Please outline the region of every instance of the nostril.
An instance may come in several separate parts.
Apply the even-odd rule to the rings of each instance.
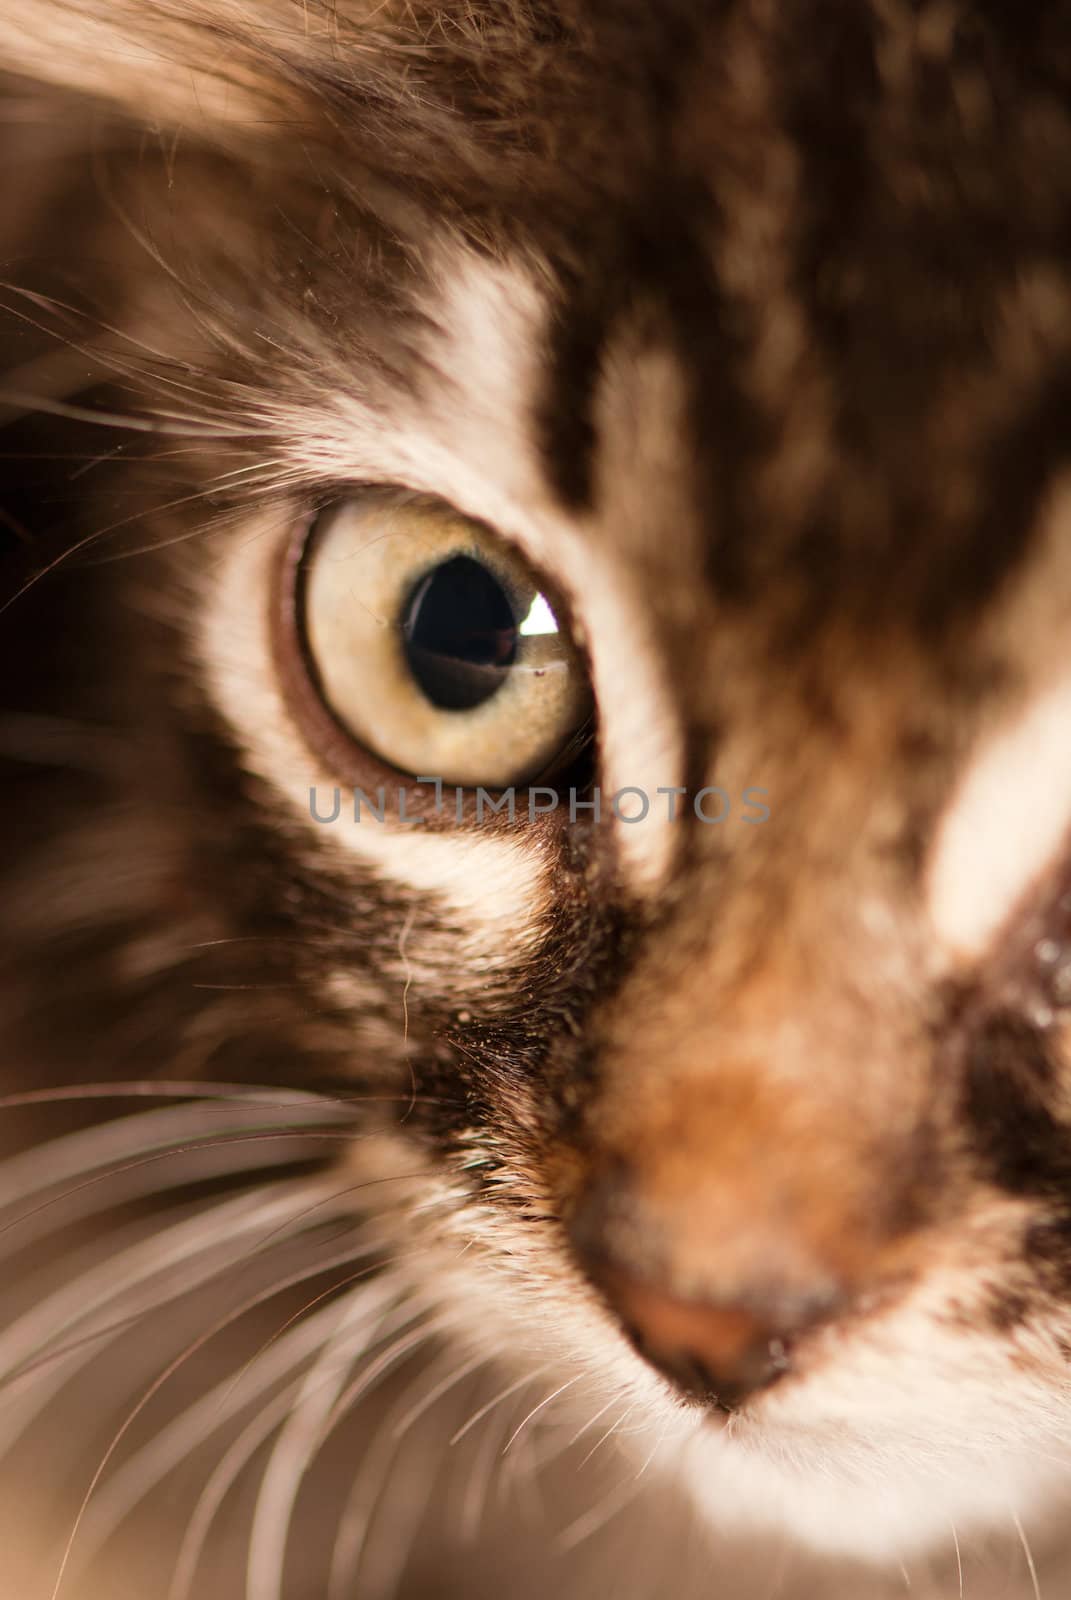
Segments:
[[[681,1350],[668,1351],[656,1350],[649,1345],[640,1331],[626,1326],[625,1330],[638,1353],[680,1390],[694,1399],[710,1404],[722,1404],[718,1381],[697,1357]]]
[[[615,1269],[600,1275],[602,1287],[638,1352],[680,1390],[692,1398],[731,1412],[791,1370],[791,1337],[816,1319],[813,1311],[773,1316],[747,1305],[730,1306],[679,1298]]]
[[[773,1339],[757,1343],[730,1363],[722,1357],[720,1365],[713,1365],[710,1351],[701,1351],[678,1345],[657,1345],[637,1326],[625,1323],[623,1328],[637,1352],[676,1387],[689,1397],[728,1412],[736,1411],[749,1398],[791,1369],[784,1341]]]
[[[756,1225],[747,1235],[745,1249],[736,1236],[712,1227],[701,1232],[669,1224],[671,1219],[648,1211],[626,1173],[607,1173],[586,1192],[569,1222],[575,1252],[640,1355],[686,1396],[730,1412],[792,1370],[796,1346],[807,1331],[832,1317],[844,1302],[850,1286],[801,1235],[772,1236]]]
[[[757,1368],[746,1381],[713,1371],[697,1356],[685,1350],[658,1349],[651,1346],[639,1331],[626,1325],[625,1330],[632,1344],[643,1358],[686,1397],[728,1413],[735,1412],[755,1392],[776,1376],[772,1363],[760,1373]]]

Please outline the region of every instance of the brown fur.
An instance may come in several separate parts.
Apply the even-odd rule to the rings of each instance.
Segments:
[[[4,223],[5,523],[12,531],[2,674],[9,860],[0,919],[13,954],[2,1002],[11,1094],[126,1083],[203,1102],[198,1149],[159,1195],[135,1179],[100,1216],[77,1211],[99,1178],[29,1206],[47,1248],[15,1258],[16,1316],[113,1257],[198,1207],[213,1250],[213,1209],[253,1184],[297,1182],[295,1238],[236,1236],[236,1263],[267,1299],[227,1334],[233,1284],[190,1290],[187,1328],[167,1300],[81,1373],[20,1444],[10,1505],[41,1521],[18,1579],[18,1600],[41,1600],[97,1464],[135,1479],[183,1408],[323,1308],[345,1309],[358,1265],[315,1215],[333,1173],[332,1227],[375,1236],[372,1265],[440,1343],[368,1347],[398,1385],[361,1400],[344,1450],[328,1446],[280,1573],[283,1600],[323,1599],[327,1544],[355,1475],[379,1472],[397,1523],[358,1574],[369,1595],[706,1592],[718,1561],[730,1595],[756,1600],[772,1580],[762,1549],[681,1557],[691,1420],[627,1342],[645,1321],[668,1343],[710,1339],[730,1354],[777,1318],[807,1325],[727,1431],[749,1473],[771,1428],[771,1521],[832,1475],[822,1536],[874,1554],[873,1572],[798,1554],[793,1596],[897,1593],[900,1526],[869,1550],[889,1507],[952,1496],[935,1543],[1008,1471],[1011,1512],[1040,1540],[1057,1497],[1031,1475],[1063,1457],[1071,1312],[1071,1144],[1067,869],[1059,851],[973,966],[940,947],[930,901],[941,828],[980,749],[1031,706],[1063,662],[1071,604],[1065,532],[1071,351],[1071,18],[1067,6],[790,0],[341,5],[29,0],[1,22],[8,168],[26,180]],[[704,828],[687,809],[644,877],[613,825],[477,826],[473,806],[421,834],[488,882],[425,885],[426,863],[317,829],[292,798],[314,785],[397,777],[321,704],[302,629],[300,572],[317,512],[372,482],[444,497],[546,566],[600,691],[598,739],[572,771],[586,796],[635,700],[623,762],[663,718],[667,784],[768,790],[770,823]],[[563,1448],[548,1494],[568,1502],[599,1423],[645,1443],[621,1471],[642,1490],[634,1528],[596,1524],[619,1458],[560,1536],[518,1534],[515,1502],[480,1520],[448,1499],[446,1441],[488,1412],[456,1481],[496,1455],[494,1395],[512,1381]],[[166,1488],[66,1579],[75,1600],[154,1599],[221,1451],[208,1439],[169,1503]],[[106,1125],[117,1107],[61,1101],[32,1110],[9,1137],[60,1172],[59,1133]],[[244,1576],[238,1512],[208,1544],[202,1592],[231,1600]],[[205,1167],[217,1084],[238,1139],[265,1141],[261,1166]],[[413,1379],[432,1419],[396,1480],[383,1461]],[[122,1420],[173,1359],[189,1392]],[[319,1093],[314,1107],[246,1102],[239,1085]],[[991,1507],[966,1554],[980,1596],[982,1564]],[[126,1158],[139,1173],[150,1131],[132,1123]],[[940,1551],[930,1592],[959,1587]],[[1015,1596],[1033,1585],[1012,1537]],[[446,1360],[462,1375],[436,1412]],[[504,882],[493,942],[481,921]]]

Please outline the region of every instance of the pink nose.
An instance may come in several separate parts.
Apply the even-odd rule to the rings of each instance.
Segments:
[[[729,1411],[737,1409],[752,1395],[788,1371],[793,1339],[830,1309],[828,1300],[774,1307],[772,1299],[765,1309],[757,1298],[754,1304],[717,1304],[681,1298],[628,1273],[614,1269],[598,1275],[604,1293],[639,1352],[683,1392]]]

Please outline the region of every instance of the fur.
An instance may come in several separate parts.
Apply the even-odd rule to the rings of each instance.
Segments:
[[[23,184],[4,221],[5,519],[12,547],[1,643],[9,855],[2,898],[7,1160],[0,1170],[5,1282],[0,1435],[17,1600],[332,1600],[459,1593],[786,1596],[1058,1594],[1071,1567],[1060,1529],[1071,1488],[1071,1090],[1067,773],[1059,738],[1071,608],[1065,482],[1071,363],[1071,11],[952,1],[479,0],[447,5],[28,0],[1,25],[8,168]],[[580,787],[763,790],[769,822],[542,817],[317,825],[308,792],[397,777],[319,705],[286,565],[320,510],[373,484],[434,496],[491,529],[552,582],[595,689],[597,738],[572,772]],[[635,1352],[614,1282],[622,1263],[677,1303],[748,1305],[756,1294],[823,1308],[764,1388],[720,1423]]]

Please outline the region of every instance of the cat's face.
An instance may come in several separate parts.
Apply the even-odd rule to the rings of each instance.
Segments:
[[[194,418],[187,498],[146,491],[150,552],[91,582],[134,641],[111,657],[100,627],[80,646],[113,701],[137,659],[129,718],[152,744],[94,816],[60,817],[81,894],[57,890],[32,925],[68,937],[74,994],[105,977],[97,1059],[140,1007],[168,1072],[370,1095],[341,1173],[464,1341],[495,1340],[613,1417],[714,1515],[781,1521],[815,1542],[880,1556],[1035,1512],[1071,1475],[1071,743],[1071,483],[1066,419],[1071,349],[1071,120],[1066,111],[1067,22],[1045,7],[1029,42],[999,7],[670,6],[595,6],[463,9],[466,17],[347,19],[334,47],[319,15],[298,42],[281,4],[278,55],[240,33],[231,93],[301,122],[302,150],[252,131],[252,112],[215,113],[221,154],[120,174],[152,220],[152,250],[127,266],[132,322],[174,361],[144,386],[159,411]],[[183,293],[172,300],[153,256],[175,266]],[[355,788],[385,812],[353,817]],[[141,113],[142,88],[111,91]]]

